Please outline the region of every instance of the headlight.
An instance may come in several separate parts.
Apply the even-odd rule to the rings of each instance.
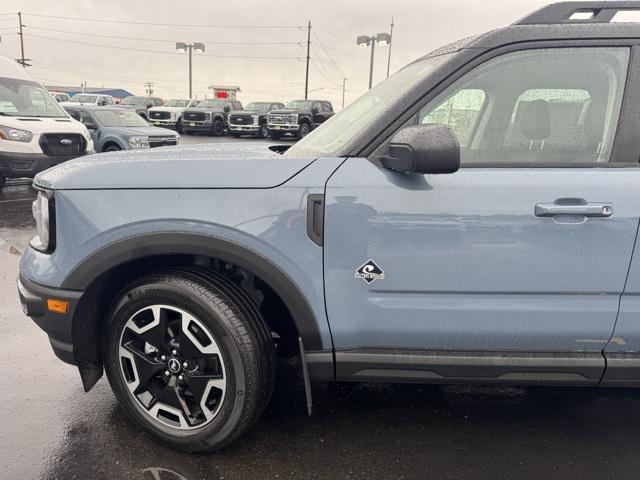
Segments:
[[[55,240],[54,236],[55,230],[55,208],[53,191],[45,190],[47,191],[40,190],[32,206],[33,215],[36,222],[36,226],[37,236],[31,240],[31,246],[37,250],[42,252],[49,253],[55,248]]]
[[[182,136],[178,135],[176,137],[176,143],[177,145],[181,144],[181,137]]]
[[[256,125],[260,124],[259,123],[259,115],[252,115],[253,124]]]
[[[33,135],[30,131],[13,128],[0,125],[0,139],[22,142],[29,142],[33,139]]]
[[[297,124],[298,122],[298,114],[291,114],[290,118],[292,123]]]
[[[144,148],[149,147],[149,140],[147,136],[133,136],[129,137],[129,145],[133,148]]]
[[[211,113],[207,112],[206,114],[205,112],[205,116],[206,120],[211,120],[212,116],[211,118]]]

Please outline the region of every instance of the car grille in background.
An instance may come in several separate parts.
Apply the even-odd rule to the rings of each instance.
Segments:
[[[207,118],[204,112],[185,112],[184,115],[185,120],[194,121],[203,121]]]
[[[236,125],[252,125],[254,122],[252,115],[248,114],[231,114],[229,118],[229,123]]]
[[[45,134],[41,136],[40,143],[42,150],[46,155],[53,156],[60,156],[79,155],[85,153],[86,149],[86,142],[83,136],[79,134]]]
[[[177,145],[177,137],[173,136],[149,136],[149,146],[152,148],[156,147],[165,146]]]
[[[295,114],[279,114],[269,114],[268,119],[268,123],[279,124],[289,124],[298,122]]]
[[[152,119],[169,119],[171,118],[171,114],[170,112],[160,111],[151,111],[153,112],[149,112],[149,117]]]

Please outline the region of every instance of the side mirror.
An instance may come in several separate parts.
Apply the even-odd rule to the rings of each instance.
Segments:
[[[146,106],[147,109],[152,108],[154,106],[153,103],[147,103]]]
[[[448,125],[440,124],[422,124],[403,128],[394,135],[389,144],[389,156],[383,158],[381,162],[384,167],[404,173],[437,174],[455,173],[459,168],[460,162],[460,148],[459,143],[453,131]]]
[[[313,114],[317,114],[319,111],[318,107],[313,107],[311,110],[311,111]]]
[[[226,112],[230,112],[231,110],[231,109],[229,105],[225,105],[223,110]]]
[[[85,127],[89,130],[96,130],[96,128],[95,124],[85,124]]]

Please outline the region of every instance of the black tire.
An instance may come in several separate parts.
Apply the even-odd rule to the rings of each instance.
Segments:
[[[6,177],[4,177],[1,173],[0,176],[0,191],[5,186],[6,182]]]
[[[269,138],[269,132],[267,127],[266,124],[262,124],[257,134],[255,135],[259,138],[265,139]]]
[[[195,268],[183,268],[146,276],[126,286],[113,303],[103,343],[103,359],[110,384],[125,412],[147,432],[159,441],[173,448],[189,452],[212,451],[228,445],[248,430],[264,411],[272,393],[275,381],[275,351],[270,331],[250,297],[238,287],[220,274],[207,270]],[[130,390],[121,365],[120,343],[127,324],[135,313],[152,305],[161,305],[183,310],[201,323],[213,339],[220,352],[226,382],[224,397],[213,418],[202,426],[186,430],[172,427],[151,416]],[[186,368],[183,373],[188,376]]]
[[[301,123],[297,133],[296,135],[297,139],[301,139],[305,137],[310,131],[311,130],[309,124],[306,122],[302,122],[304,123]]]
[[[185,132],[182,131],[184,130],[183,127],[182,120],[180,117],[176,123],[176,131],[181,134]]]
[[[105,152],[119,151],[123,149],[118,145],[116,144],[109,144],[105,147],[104,147],[102,151]]]
[[[269,132],[270,138],[275,141],[280,140],[282,134],[274,132]]]
[[[224,133],[224,122],[220,119],[215,119],[212,126],[212,134],[215,136],[222,136]]]
[[[234,138],[240,138],[241,136],[241,134],[237,133],[230,133],[230,135]]]

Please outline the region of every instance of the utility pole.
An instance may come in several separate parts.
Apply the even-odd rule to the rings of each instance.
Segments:
[[[154,82],[149,81],[144,84],[145,86],[145,90],[148,95],[149,96],[151,96],[153,94],[154,90],[153,91]]]
[[[21,58],[16,61],[21,64],[24,68],[31,65],[27,63],[31,59],[25,59],[24,49],[23,30],[23,26],[21,12],[18,12],[19,26],[19,31],[21,51]]]
[[[309,20],[308,24],[307,33],[307,48],[306,65],[305,88],[305,101],[308,97],[308,87],[309,75],[310,53],[310,48],[311,42],[310,38],[311,32],[311,23]]]
[[[348,79],[344,78],[343,77],[342,92],[342,108],[344,108],[345,104],[345,96],[346,80]]]
[[[390,38],[389,47],[388,58],[387,73],[387,77],[388,79],[390,73],[390,69],[391,51],[393,42],[392,39],[393,35],[394,21],[393,16],[391,20],[390,31]]]

